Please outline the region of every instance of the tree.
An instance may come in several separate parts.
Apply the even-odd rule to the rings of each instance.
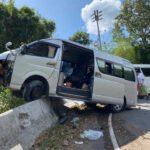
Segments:
[[[128,58],[132,61],[134,62],[141,63],[150,63],[150,61],[148,57],[150,56],[150,16],[149,9],[150,11],[150,4],[149,0],[124,0],[123,6],[120,12],[120,13],[116,18],[115,29],[114,27],[113,34],[113,41],[116,42],[118,47],[116,48],[119,52],[120,53],[123,53],[123,50],[121,42],[124,43],[129,44],[127,45],[126,46],[126,53],[128,53]],[[134,50],[134,55],[132,55],[130,49],[131,47],[135,49],[132,50],[132,53]],[[119,53],[117,52],[114,53],[118,54]],[[130,56],[129,56],[131,53],[132,57]],[[122,48],[122,52],[121,52],[121,48]],[[136,58],[132,58],[133,57],[134,57]]]
[[[24,43],[28,43],[32,41],[40,39],[45,38],[51,37],[53,33],[55,30],[55,24],[53,21],[49,21],[40,17],[37,15],[36,14],[34,10],[28,7],[23,7],[20,9],[18,9],[14,7],[12,7],[12,13],[13,14],[9,13],[9,5],[7,5],[0,3],[0,50],[1,52],[5,50],[5,48],[4,47],[6,42],[11,41],[13,42],[13,47],[19,47],[22,42]]]
[[[150,41],[150,12],[149,14],[150,6],[150,1],[148,0],[125,0],[125,1],[122,8],[120,14],[116,17],[117,21],[116,25],[121,28],[123,29],[123,28],[127,30],[129,32],[131,39],[132,37],[133,42],[135,42],[139,44],[139,39],[140,41],[144,47],[147,46]]]
[[[133,63],[138,63],[138,60],[135,58],[137,58],[136,54],[137,55],[135,52],[135,48],[130,44],[130,39],[125,39],[127,40],[123,39],[125,40],[119,42],[118,44],[117,42],[117,47],[115,48],[114,49],[112,53],[115,55],[116,55],[129,60]]]
[[[74,33],[72,37],[69,38],[69,40],[79,43],[84,45],[88,45],[92,42],[91,41],[89,37],[89,34],[85,32],[79,31],[81,32],[78,32]]]

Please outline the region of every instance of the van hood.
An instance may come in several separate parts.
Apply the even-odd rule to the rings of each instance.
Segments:
[[[16,50],[12,50],[14,54],[14,55],[9,51],[8,51],[1,53],[0,54],[0,61],[10,60],[14,60],[14,59],[16,55],[19,51],[19,49],[14,49]]]

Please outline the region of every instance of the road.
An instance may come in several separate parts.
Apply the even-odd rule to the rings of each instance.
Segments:
[[[129,109],[120,113],[116,114],[113,114],[113,121],[112,119],[113,126],[117,140],[121,150],[149,150],[150,148],[150,107],[150,99],[149,101],[145,100],[139,100],[138,105],[136,108]]]

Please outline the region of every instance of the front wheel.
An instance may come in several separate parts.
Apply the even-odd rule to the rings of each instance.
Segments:
[[[23,97],[26,101],[30,102],[28,101],[32,101],[38,99],[39,99],[45,94],[44,90],[44,86],[43,82],[38,80],[33,80],[35,81],[32,81],[26,84],[23,90]]]

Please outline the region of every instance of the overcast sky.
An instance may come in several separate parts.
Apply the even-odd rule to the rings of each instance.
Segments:
[[[103,18],[100,22],[100,24],[101,38],[103,42],[111,41],[111,33],[114,23],[114,18],[116,17],[120,10],[121,4],[121,0],[15,0],[15,5],[18,9],[19,8],[25,5],[35,9],[35,11],[43,17],[47,19],[53,20],[56,24],[56,31],[53,37],[68,39],[68,37],[72,36],[74,32],[81,31],[85,31],[89,33],[92,39],[97,40],[97,32],[96,23],[92,23],[91,20],[91,14],[92,14],[94,10],[102,10]]]

